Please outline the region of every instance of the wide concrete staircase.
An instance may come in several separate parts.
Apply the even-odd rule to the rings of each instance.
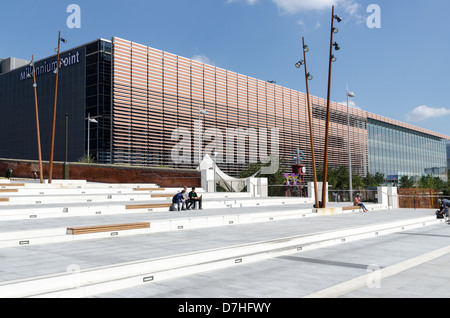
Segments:
[[[87,297],[159,281],[228,267],[309,250],[397,232],[438,223],[434,215],[427,212],[411,215],[403,211],[392,211],[382,205],[366,205],[372,211],[364,218],[359,210],[349,209],[348,204],[330,204],[341,213],[330,216],[322,215],[312,208],[313,202],[306,198],[254,198],[246,193],[205,193],[201,188],[197,191],[203,198],[203,210],[168,212],[172,197],[180,188],[161,188],[154,184],[100,184],[81,181],[55,181],[51,184],[0,180],[0,255],[4,257],[0,267],[0,297]]]

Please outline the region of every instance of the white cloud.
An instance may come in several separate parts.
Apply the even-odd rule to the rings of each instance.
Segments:
[[[360,110],[362,110],[362,108],[356,105],[356,104],[353,100],[349,100],[349,107],[352,108]],[[345,102],[338,103],[344,105],[346,108],[347,104],[347,101],[343,101]]]
[[[282,11],[286,13],[293,14],[304,11],[330,9],[331,5],[335,5],[339,0],[272,0],[278,7]]]
[[[210,65],[215,66],[214,62],[213,62],[205,55],[194,55],[191,59],[195,61],[197,61],[206,64]]]
[[[297,26],[298,24],[303,30],[307,30],[308,29],[305,22],[302,20],[298,20],[297,22]],[[314,27],[310,28],[316,30],[320,28],[321,26],[320,22],[317,22],[314,26]]]
[[[429,107],[425,105],[422,105],[413,110],[413,111],[406,116],[407,121],[412,122],[419,122],[432,118],[436,118],[450,115],[450,109],[442,108],[435,108]]]
[[[336,10],[344,10],[344,12],[360,21],[362,17],[359,13],[362,6],[355,0],[270,0],[278,6],[279,10],[283,13],[290,14],[294,14],[309,11],[316,11],[329,10],[333,4],[336,6]],[[244,2],[250,5],[255,5],[262,0],[226,0],[227,4],[239,2]]]
[[[238,2],[244,1],[246,3],[250,5],[252,5],[256,4],[259,0],[227,0],[227,4]]]

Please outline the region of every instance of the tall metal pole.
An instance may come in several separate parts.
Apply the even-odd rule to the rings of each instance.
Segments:
[[[70,177],[69,169],[68,156],[68,147],[69,123],[69,116],[67,112],[65,115],[65,160],[63,166],[63,178],[64,180],[68,180]]]
[[[38,109],[37,90],[37,86],[35,70],[34,59],[34,55],[32,56],[33,74],[33,78],[34,82],[33,85],[34,89],[35,105],[36,122],[37,136],[38,149],[39,165],[40,179],[40,183],[42,184],[44,183],[43,176],[43,166],[42,161],[41,142],[40,134],[39,115]]]
[[[66,113],[65,116],[65,164],[69,163],[68,162],[68,118],[68,113]]]
[[[307,101],[308,111],[309,123],[310,137],[312,157],[313,177],[314,181],[315,199],[316,208],[320,208],[319,204],[318,191],[317,179],[316,162],[315,153],[314,140],[312,120],[313,119],[311,105],[310,100],[309,85],[306,56],[305,45],[305,40],[302,36],[303,48],[302,46],[304,58],[305,76],[306,83]]]
[[[88,130],[87,151],[87,163],[90,163],[90,124],[91,122],[90,113],[88,113]]]
[[[333,40],[334,16],[335,18],[334,11],[334,5],[332,6],[331,27],[330,52],[329,57],[329,67],[328,82],[327,105],[326,126],[325,143],[325,147],[323,173],[323,178],[322,201],[322,207],[326,209],[327,195],[327,184],[328,162],[329,135],[330,125],[330,114],[331,92],[331,84],[332,62],[331,58],[333,51]]]
[[[55,137],[56,115],[57,102],[58,84],[59,77],[60,61],[60,47],[61,37],[61,33],[59,30],[58,41],[57,55],[56,68],[56,72],[55,93],[54,101],[53,118],[52,134],[51,141],[51,148],[49,174],[49,184],[53,183],[52,182],[53,174],[53,169],[54,149]]]
[[[348,134],[348,143],[349,163],[349,178],[350,194],[350,201],[352,201],[353,200],[352,195],[353,197],[353,192],[352,173],[352,158],[351,149],[350,130],[350,124],[349,105],[349,95],[348,84],[347,86],[347,94],[346,92],[347,98],[347,114]]]

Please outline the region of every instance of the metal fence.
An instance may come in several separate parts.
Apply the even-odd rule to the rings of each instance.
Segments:
[[[399,208],[422,209],[438,209],[439,205],[438,204],[438,199],[443,199],[446,197],[442,197],[440,192],[432,190],[426,189],[399,189]]]

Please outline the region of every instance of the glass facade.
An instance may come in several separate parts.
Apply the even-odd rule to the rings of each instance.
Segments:
[[[97,120],[98,124],[92,123],[89,125],[90,131],[89,135],[90,139],[89,145],[90,153],[98,163],[110,163],[111,159],[111,101],[112,89],[111,85],[112,63],[112,56],[111,41],[100,40],[86,45],[86,109],[85,118],[89,117]],[[86,124],[85,130],[87,135],[88,124]],[[87,139],[86,140],[85,150],[88,146]]]
[[[0,125],[2,133],[0,133],[0,157],[7,158],[38,160],[38,154],[35,103],[32,72],[32,68],[28,65],[0,75]],[[58,92],[54,157],[55,161],[65,161],[65,113],[69,115],[69,135],[68,156],[70,161],[76,161],[85,154],[84,123],[85,107],[85,51],[84,46],[61,53]],[[42,156],[42,160],[50,160],[50,155],[55,89],[55,83],[56,55],[36,62],[35,63]]]
[[[413,176],[431,175],[441,177],[443,180],[447,180],[447,140],[421,132],[394,125],[376,120],[368,119],[369,172],[373,174],[378,173],[383,173],[389,181],[399,180],[402,176],[415,177]]]
[[[160,165],[184,168],[195,168],[205,153],[218,152],[217,161],[220,168],[228,174],[235,176],[249,163],[258,162],[266,163],[270,154],[279,155],[288,172],[294,162],[293,155],[298,149],[304,153],[308,179],[312,178],[312,168],[306,99],[306,94],[283,87],[122,39],[113,38],[113,89],[112,162],[119,163],[156,166]],[[329,167],[349,166],[349,146],[352,154],[352,171],[364,177],[368,172],[385,174],[386,178],[407,175],[434,174],[446,179],[446,165],[442,164],[446,152],[441,150],[448,137],[352,108],[332,102],[330,118]],[[326,100],[312,96],[314,141],[318,168],[323,165],[325,137]],[[200,110],[205,110],[207,115],[200,114]]]
[[[293,157],[298,148],[310,159],[309,137],[304,94],[230,71],[209,65],[118,38],[113,38],[113,144],[113,163],[141,165],[168,166],[183,168],[195,168],[205,153],[218,152],[217,162],[222,170],[231,175],[236,175],[250,163],[269,162],[270,154],[279,155],[290,165],[294,163]],[[205,110],[207,115],[200,114],[200,110]]]
[[[294,154],[299,150],[304,154],[308,180],[312,179],[312,158],[306,102],[306,94],[301,92],[119,38],[114,38],[110,41],[100,39],[62,53],[58,100],[55,154],[55,160],[64,161],[65,112],[69,114],[69,161],[77,161],[87,153],[88,116],[99,122],[90,124],[89,152],[100,163],[196,168],[203,155],[218,151],[217,164],[228,175],[236,176],[250,163],[269,163],[272,155],[279,156],[288,173],[295,161]],[[331,101],[329,149],[329,167],[350,166],[349,147],[351,151],[353,174],[382,173],[388,179],[431,174],[447,180],[447,148],[450,137],[346,106]],[[4,133],[0,135],[0,157],[37,160],[34,102],[32,79],[26,78],[30,68],[26,66],[0,75],[0,99],[1,123]],[[52,71],[56,56],[36,62],[43,160],[49,159],[55,76]],[[318,168],[323,166],[327,100],[311,95],[316,162]]]

